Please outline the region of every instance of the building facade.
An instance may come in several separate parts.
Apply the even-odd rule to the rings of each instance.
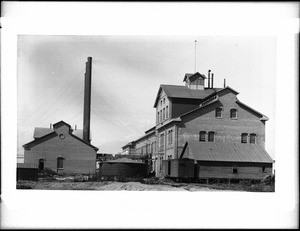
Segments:
[[[40,171],[46,168],[54,171],[60,174],[94,174],[96,171],[96,156],[98,149],[82,139],[82,130],[73,130],[70,125],[62,121],[61,121],[53,125],[53,128],[35,128],[34,136],[34,140],[22,146],[25,148],[24,155],[24,163],[37,164]]]
[[[176,160],[184,158],[194,159],[196,168],[195,173],[195,177],[200,178],[213,177],[236,178],[237,176],[243,178],[259,178],[267,174],[272,173],[272,163],[274,162],[265,150],[265,124],[268,118],[259,112],[239,101],[237,97],[238,92],[224,84],[224,88],[213,88],[213,75],[208,71],[208,78],[201,73],[187,74],[184,77],[185,86],[171,85],[160,85],[155,101],[154,106],[156,110],[156,125],[142,137],[124,146],[123,149],[131,153],[136,153],[143,154],[145,150],[152,155],[152,163],[156,176],[166,176],[170,170],[164,167],[165,171],[163,171],[163,161],[170,160]],[[208,81],[207,87],[204,86],[207,79]],[[239,171],[235,170],[239,167]]]

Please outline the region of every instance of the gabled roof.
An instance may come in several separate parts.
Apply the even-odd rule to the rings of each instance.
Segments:
[[[193,74],[191,73],[186,73],[184,77],[183,82],[190,78],[193,78],[195,75],[195,77],[199,77],[203,79],[206,79],[205,75],[201,74],[198,72],[197,72]]]
[[[163,91],[166,93],[167,97],[172,98],[176,98],[195,99],[203,99],[213,93],[217,90],[219,90],[219,88],[215,88],[200,90],[191,89],[186,86],[174,85],[160,85],[160,87],[158,91],[154,105],[155,108],[159,99],[159,94]]]
[[[35,127],[34,132],[33,138],[36,139],[51,133],[54,132],[54,129],[41,127]],[[80,138],[81,139],[83,139],[83,130],[81,129],[75,129],[77,130],[73,130],[72,134]]]
[[[58,135],[57,134],[55,131],[55,128],[61,125],[66,125],[70,128],[72,127],[64,121],[60,121],[60,122],[53,124],[54,129],[46,128],[41,128],[39,127],[35,128],[34,132],[34,136],[35,140],[32,141],[23,145],[24,148],[31,147],[39,143],[41,143]],[[74,134],[72,133],[73,131],[71,128],[69,134],[76,139],[86,144],[91,147],[97,151],[99,150],[98,148],[94,146],[89,143],[85,142],[82,138],[82,130],[75,130]]]
[[[260,145],[256,144],[229,143],[221,142],[209,142],[191,141],[187,141],[189,150],[188,152],[189,154],[185,153],[183,157],[203,161],[216,161],[239,162],[245,162],[266,163],[273,163],[274,161],[264,149]]]
[[[261,116],[260,120],[265,121],[269,120],[269,118],[261,113],[259,112],[247,105],[238,100],[236,100],[237,103],[251,111]]]
[[[33,139],[39,138],[43,136],[47,135],[55,131],[53,130],[55,129],[40,127],[35,127],[34,132],[33,138],[35,138]]]

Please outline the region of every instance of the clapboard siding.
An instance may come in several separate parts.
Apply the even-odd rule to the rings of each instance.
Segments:
[[[248,167],[238,166],[237,169],[238,172],[235,174],[233,174],[233,167],[229,166],[205,166],[201,165],[199,166],[198,167],[198,178],[219,178],[240,179],[262,179],[264,176],[273,174],[272,173],[272,169],[271,167],[267,167],[265,168],[265,172],[262,172],[262,167],[255,167],[257,166],[252,167]]]

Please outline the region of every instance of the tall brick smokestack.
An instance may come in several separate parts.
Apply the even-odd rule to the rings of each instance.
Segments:
[[[91,87],[92,67],[92,57],[88,57],[88,61],[86,63],[85,84],[84,82],[84,106],[83,125],[83,140],[86,142],[90,143],[90,122],[91,102]]]

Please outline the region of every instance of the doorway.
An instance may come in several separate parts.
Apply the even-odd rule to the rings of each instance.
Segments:
[[[171,174],[171,162],[172,161],[168,160],[168,176],[172,175]]]
[[[39,159],[38,171],[40,172],[40,171],[44,170],[44,159],[40,158],[42,159]]]

